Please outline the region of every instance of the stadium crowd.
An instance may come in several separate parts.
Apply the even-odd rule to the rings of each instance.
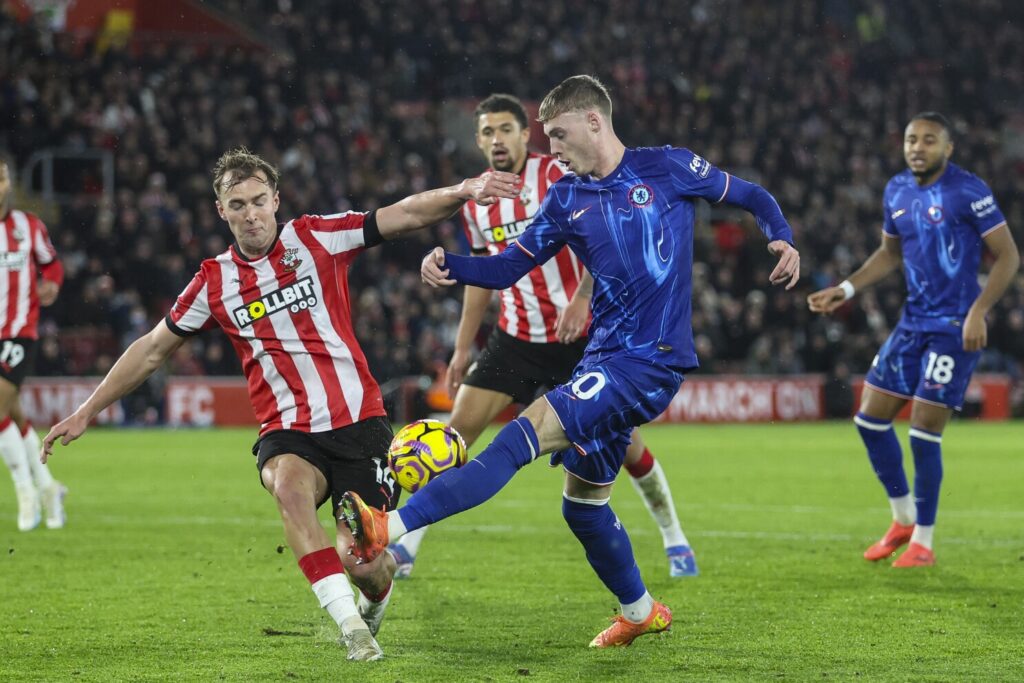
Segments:
[[[628,145],[677,143],[774,192],[795,230],[806,274],[797,293],[767,287],[772,261],[747,215],[704,206],[696,238],[693,322],[703,372],[782,373],[823,372],[840,379],[865,371],[897,318],[905,293],[898,277],[862,295],[833,318],[812,317],[804,301],[807,292],[840,280],[866,258],[880,241],[882,190],[888,177],[902,169],[902,129],[910,115],[926,108],[945,112],[957,126],[955,161],[989,182],[1020,244],[1024,237],[1024,7],[992,0],[932,2],[839,1],[646,3],[533,0],[506,2],[399,0],[387,3],[269,0],[219,0],[220,9],[252,21],[267,39],[265,50],[177,42],[98,50],[93,42],[0,15],[0,143],[21,167],[42,148],[112,151],[117,182],[110,198],[99,192],[99,178],[87,169],[64,181],[77,191],[50,219],[50,232],[67,270],[65,293],[44,315],[37,375],[103,374],[124,347],[164,315],[201,260],[225,250],[230,235],[214,208],[209,169],[222,150],[244,143],[282,169],[280,217],[375,208],[412,192],[456,182],[483,169],[464,131],[452,130],[451,107],[501,90],[534,101],[568,74],[593,73],[607,82],[617,103],[615,126]],[[436,371],[451,355],[462,293],[436,292],[419,283],[419,257],[440,238],[447,248],[466,248],[455,221],[361,255],[351,275],[353,311],[360,340],[378,380]],[[1020,279],[990,317],[990,346],[979,369],[1021,374],[1024,357],[1024,280]],[[223,336],[210,333],[187,344],[169,367],[173,374],[236,374],[238,362]],[[533,146],[546,152],[546,140],[535,134]]]

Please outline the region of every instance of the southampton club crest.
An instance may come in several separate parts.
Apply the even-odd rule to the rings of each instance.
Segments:
[[[532,201],[532,194],[533,192],[532,188],[524,184],[520,193],[519,198],[521,204],[525,207],[529,205]]]
[[[298,256],[298,248],[290,248],[285,250],[285,251],[279,262],[279,263],[285,272],[294,272],[303,261]]]
[[[645,184],[638,184],[630,188],[628,192],[628,198],[631,204],[639,208],[647,207],[653,200],[653,192],[649,186]]]

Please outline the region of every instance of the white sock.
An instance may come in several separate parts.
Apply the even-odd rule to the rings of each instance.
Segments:
[[[405,533],[402,537],[400,543],[414,560],[418,552],[418,549],[429,527],[428,526]],[[389,525],[389,534],[390,532],[390,523]]]
[[[31,471],[25,456],[25,451],[20,432],[13,421],[0,434],[0,456],[10,471],[13,482],[17,486],[33,485]]]
[[[642,623],[649,616],[654,605],[654,601],[649,592],[645,592],[643,596],[638,600],[629,604],[620,604],[621,613],[628,621],[638,624]]]
[[[912,495],[909,493],[903,496],[889,498],[889,500],[894,520],[903,526],[914,524],[916,520],[916,505]]]
[[[407,530],[398,513],[398,511],[394,510],[387,513],[388,515],[388,534],[389,542],[393,543],[406,534]]]
[[[22,437],[27,462],[31,471],[37,487],[40,491],[46,490],[53,486],[54,479],[47,465],[41,462],[39,455],[41,448],[41,444],[38,435],[34,429],[30,427]]]
[[[664,548],[689,544],[678,519],[671,492],[660,462],[655,460],[653,468],[646,474],[639,478],[630,477],[630,481],[641,497],[649,512],[658,525],[663,537]]]
[[[346,635],[355,627],[361,628],[362,620],[358,614],[352,589],[344,574],[339,573],[329,575],[312,584],[312,589],[320,604],[330,615]],[[350,621],[353,616],[359,621]]]
[[[911,541],[912,543],[916,543],[930,550],[932,549],[934,529],[934,525],[916,525],[912,534]]]

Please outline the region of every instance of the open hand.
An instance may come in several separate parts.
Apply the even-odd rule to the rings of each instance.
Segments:
[[[791,289],[799,282],[800,272],[800,259],[799,252],[790,244],[782,240],[774,240],[767,245],[770,253],[779,257],[779,262],[770,275],[770,282],[774,285],[782,284],[788,282],[785,288],[787,290]]]

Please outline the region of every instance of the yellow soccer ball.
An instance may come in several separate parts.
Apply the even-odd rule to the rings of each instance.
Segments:
[[[409,424],[398,431],[391,443],[388,454],[388,465],[396,481],[406,491],[414,493],[444,471],[464,465],[468,459],[468,452],[464,441],[455,429],[441,421],[430,419],[423,419]]]

